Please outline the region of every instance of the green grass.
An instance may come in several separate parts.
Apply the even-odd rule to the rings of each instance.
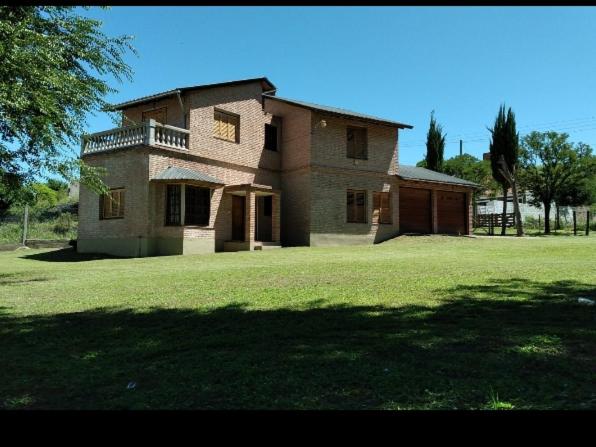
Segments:
[[[577,297],[596,299],[596,237],[484,238],[426,237],[403,237],[375,246],[328,248],[291,248],[271,251],[129,259],[77,255],[69,250],[25,250],[0,254],[0,407],[7,409],[172,409],[176,408],[349,409],[596,409],[596,307],[577,304]]]

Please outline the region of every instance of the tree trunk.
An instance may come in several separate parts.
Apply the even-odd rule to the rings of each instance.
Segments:
[[[508,187],[504,185],[503,190],[503,200],[502,221],[502,225],[501,234],[502,236],[506,235],[506,227],[507,221],[506,223],[507,205],[507,193]]]
[[[550,202],[544,202],[545,219],[544,220],[544,234],[550,234],[550,210],[551,206]]]
[[[516,234],[519,238],[524,235],[523,228],[523,223],[521,217],[521,213],[519,208],[519,204],[517,190],[517,185],[515,179],[511,185],[512,189],[513,203],[514,212],[515,216]]]
[[[560,228],[560,213],[559,206],[556,202],[555,207],[556,214],[555,219],[555,230],[559,230]]]

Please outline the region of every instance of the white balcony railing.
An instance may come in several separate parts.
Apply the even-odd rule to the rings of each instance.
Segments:
[[[110,130],[82,136],[82,154],[94,153],[138,145],[160,146],[177,149],[188,150],[190,132],[188,130],[155,122],[155,120],[150,120],[146,122],[131,126],[122,127]]]

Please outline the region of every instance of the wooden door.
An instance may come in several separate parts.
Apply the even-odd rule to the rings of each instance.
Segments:
[[[399,187],[399,211],[400,233],[418,233],[427,234],[432,233],[431,191],[428,189],[413,188]]]
[[[466,202],[465,193],[444,191],[437,191],[437,221],[438,233],[447,234],[467,234],[466,229]]]
[[[232,195],[232,239],[236,241],[245,241],[245,202],[246,198],[244,196],[240,196]]]

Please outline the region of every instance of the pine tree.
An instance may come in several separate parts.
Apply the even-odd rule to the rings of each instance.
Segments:
[[[429,129],[427,135],[427,141],[426,145],[427,149],[426,160],[426,168],[434,171],[441,172],[443,167],[443,158],[445,142],[445,135],[441,132],[443,132],[442,126],[437,123],[434,117],[434,111],[432,111]]]

